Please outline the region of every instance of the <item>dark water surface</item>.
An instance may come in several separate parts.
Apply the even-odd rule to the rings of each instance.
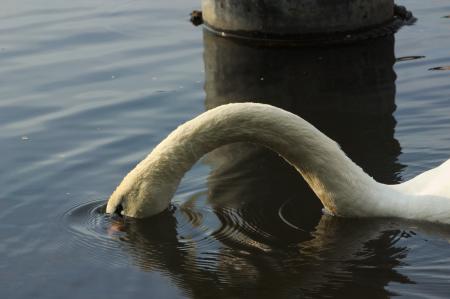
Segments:
[[[445,0],[424,1],[412,0],[398,2],[412,10],[418,19],[415,25],[402,28],[396,35],[351,46],[311,49],[281,49],[256,47],[219,38],[192,26],[188,21],[188,12],[201,6],[198,0],[146,1],[92,0],[86,1],[3,1],[0,19],[0,298],[226,298],[385,298],[395,295],[411,298],[448,298],[450,294],[450,226],[389,219],[341,219],[322,215],[319,202],[296,172],[275,154],[254,145],[238,144],[223,147],[209,154],[188,173],[177,191],[172,209],[145,221],[115,221],[103,214],[105,201],[124,175],[176,126],[205,110],[230,101],[257,100],[279,106],[303,116],[340,143],[351,158],[378,180],[387,183],[402,182],[450,158],[450,3]]]

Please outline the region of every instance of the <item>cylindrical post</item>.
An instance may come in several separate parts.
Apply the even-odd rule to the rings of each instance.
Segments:
[[[394,4],[392,0],[273,0],[202,0],[203,21],[208,27],[216,31],[241,36],[283,37],[290,36],[301,36],[359,32],[385,25],[392,21],[394,17]]]

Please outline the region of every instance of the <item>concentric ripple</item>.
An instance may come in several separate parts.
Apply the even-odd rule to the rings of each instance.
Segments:
[[[65,227],[69,233],[73,235],[73,239],[75,244],[84,248],[88,251],[90,258],[97,260],[103,260],[102,257],[113,263],[127,263],[127,257],[119,250],[120,246],[119,240],[125,237],[126,234],[122,231],[122,224],[117,220],[115,220],[105,213],[105,201],[95,201],[74,207],[63,215],[63,219]]]
[[[86,250],[90,259],[115,267],[129,266],[131,257],[132,263],[148,271],[156,269],[164,272],[168,271],[172,259],[178,260],[179,265],[190,265],[195,264],[195,268],[208,269],[216,268],[219,260],[241,259],[256,254],[272,254],[276,248],[277,238],[273,232],[268,232],[263,229],[263,216],[246,219],[246,210],[226,207],[217,207],[213,208],[207,204],[201,206],[186,203],[174,206],[157,216],[147,219],[141,220],[126,218],[116,218],[105,214],[105,201],[95,201],[74,207],[63,215],[64,228],[73,236],[73,246],[79,246]],[[280,224],[287,220],[279,219]],[[283,224],[288,230],[290,225]]]
[[[408,244],[415,241],[415,250],[427,251],[427,247],[417,243],[422,237],[416,234],[425,231],[430,236],[442,233],[440,227],[423,225],[400,221],[343,219],[324,215],[312,232],[303,231],[305,227],[295,216],[296,200],[288,199],[275,211],[257,210],[253,207],[232,208],[228,207],[212,207],[205,199],[203,192],[197,192],[194,196],[156,216],[142,220],[111,217],[105,213],[105,201],[96,201],[74,207],[62,216],[66,230],[73,236],[74,245],[88,251],[89,258],[94,262],[114,268],[136,267],[142,271],[162,273],[184,289],[191,289],[196,285],[214,282],[217,286],[234,285],[244,288],[254,286],[256,277],[264,276],[286,280],[288,284],[300,285],[305,291],[315,293],[320,289],[320,284],[334,286],[333,277],[339,280],[338,285],[352,282],[352,272],[372,267],[370,272],[381,270],[395,281],[406,281],[412,284],[408,277],[398,272],[399,265],[407,266],[406,260],[414,261],[415,267],[430,264],[430,259],[421,260],[426,254],[416,255],[410,254]],[[283,230],[304,234],[293,246],[281,237]],[[415,272],[430,271],[435,275],[434,270],[427,268],[423,270],[415,268]],[[382,260],[372,259],[375,253],[382,256]],[[267,229],[265,222],[270,223],[273,230]],[[304,238],[305,234],[313,233],[308,240]],[[272,220],[267,212],[276,214]],[[248,208],[252,211],[251,217]]]

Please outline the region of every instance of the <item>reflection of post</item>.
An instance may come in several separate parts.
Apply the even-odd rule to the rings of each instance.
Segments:
[[[206,76],[205,88],[207,109],[230,102],[256,101],[271,104],[298,114],[312,123],[323,132],[338,142],[353,160],[380,181],[391,183],[397,181],[396,174],[400,167],[395,161],[400,149],[398,142],[393,138],[395,122],[392,114],[395,109],[395,74],[393,70],[394,59],[394,40],[393,36],[347,46],[328,48],[263,48],[218,37],[204,30],[204,57]],[[230,163],[218,162],[222,165]]]

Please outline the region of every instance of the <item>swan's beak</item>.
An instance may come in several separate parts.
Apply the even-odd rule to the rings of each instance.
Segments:
[[[124,214],[124,210],[122,204],[118,204],[120,205],[117,205],[113,213],[114,214],[119,216],[123,216]]]
[[[124,208],[122,204],[123,201],[121,197],[119,200],[117,199],[113,196],[111,196],[108,201],[106,209],[106,213],[108,214],[122,216],[124,215]]]

